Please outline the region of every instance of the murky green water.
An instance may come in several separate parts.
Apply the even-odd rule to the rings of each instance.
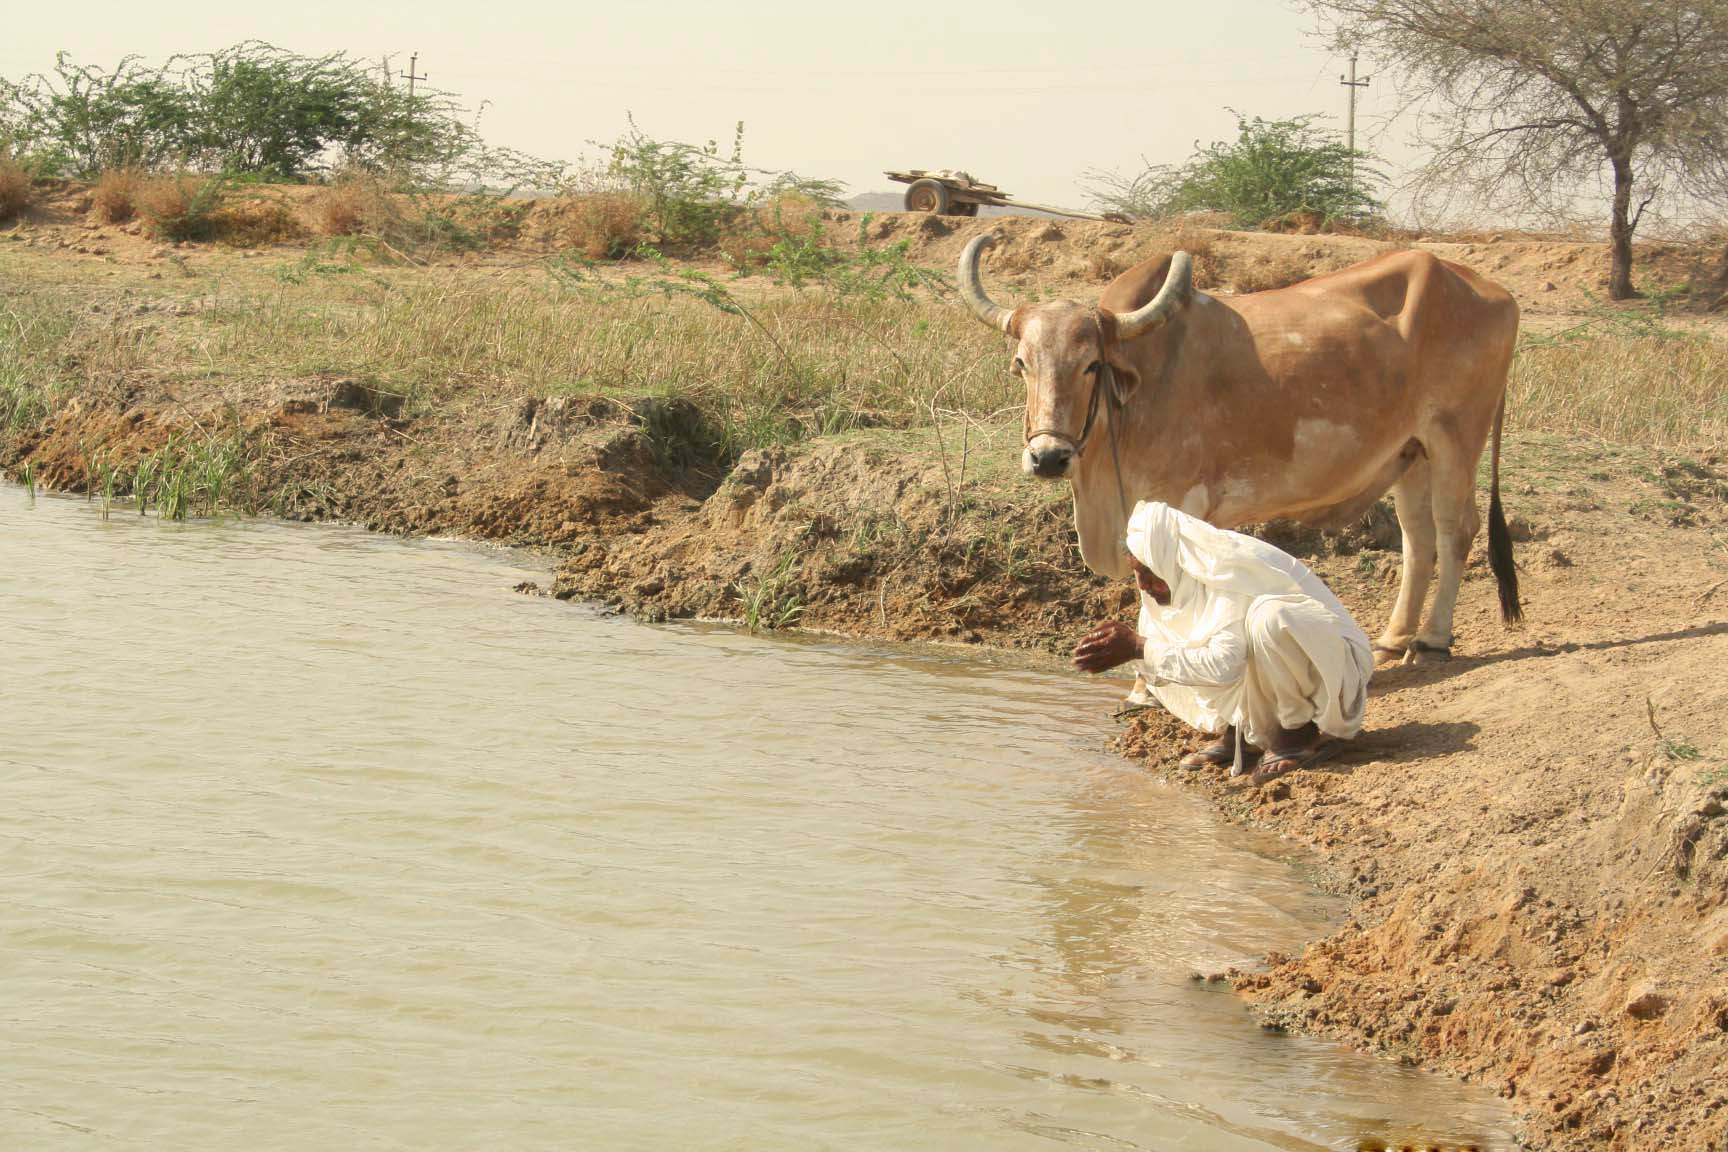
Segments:
[[[1198,803],[1099,751],[1118,686],[826,644],[773,642],[717,630],[653,628],[510,592],[523,562],[463,548],[272,523],[166,524],[0,487],[0,1149],[505,1149],[1300,1149],[1411,1135],[1504,1147],[1502,1112],[1480,1092],[1307,1040],[1262,1033],[1230,995],[1190,983],[1189,972],[1300,945],[1336,909],[1305,885],[1275,844],[1221,825]]]

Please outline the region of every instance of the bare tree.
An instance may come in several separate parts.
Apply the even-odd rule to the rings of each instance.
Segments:
[[[1647,209],[1662,196],[1683,193],[1720,203],[1728,193],[1728,0],[1309,0],[1310,7],[1336,30],[1338,42],[1367,49],[1401,74],[1408,105],[1419,110],[1434,151],[1424,175],[1473,189],[1493,204],[1523,208],[1565,208],[1596,180],[1612,185],[1610,296],[1621,300],[1636,295],[1632,279],[1632,239]]]

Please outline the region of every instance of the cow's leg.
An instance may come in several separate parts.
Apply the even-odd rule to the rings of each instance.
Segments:
[[[1476,452],[1467,452],[1459,436],[1450,433],[1435,437],[1428,445],[1431,464],[1431,497],[1438,563],[1438,582],[1434,602],[1412,649],[1417,661],[1449,657],[1453,639],[1453,618],[1466,560],[1480,521],[1475,496],[1475,468],[1480,449],[1480,440]]]
[[[1393,485],[1392,492],[1402,538],[1402,567],[1399,594],[1385,630],[1374,646],[1380,660],[1401,660],[1418,633],[1423,607],[1436,564],[1436,533],[1431,501],[1431,468],[1427,459],[1417,459]]]

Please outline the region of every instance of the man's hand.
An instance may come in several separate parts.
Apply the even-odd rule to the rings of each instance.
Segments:
[[[1105,671],[1143,657],[1144,639],[1132,628],[1120,622],[1108,621],[1098,625],[1081,640],[1072,653],[1074,666],[1080,671],[1094,673]]]

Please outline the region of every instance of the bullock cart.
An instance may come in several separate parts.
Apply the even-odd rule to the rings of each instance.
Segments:
[[[1017,201],[997,186],[978,181],[966,172],[948,169],[938,170],[913,169],[908,171],[888,171],[884,174],[892,181],[909,185],[903,202],[908,211],[953,216],[976,217],[981,206],[1029,209],[1058,216],[1079,219],[1128,221],[1113,214],[1101,216]]]

